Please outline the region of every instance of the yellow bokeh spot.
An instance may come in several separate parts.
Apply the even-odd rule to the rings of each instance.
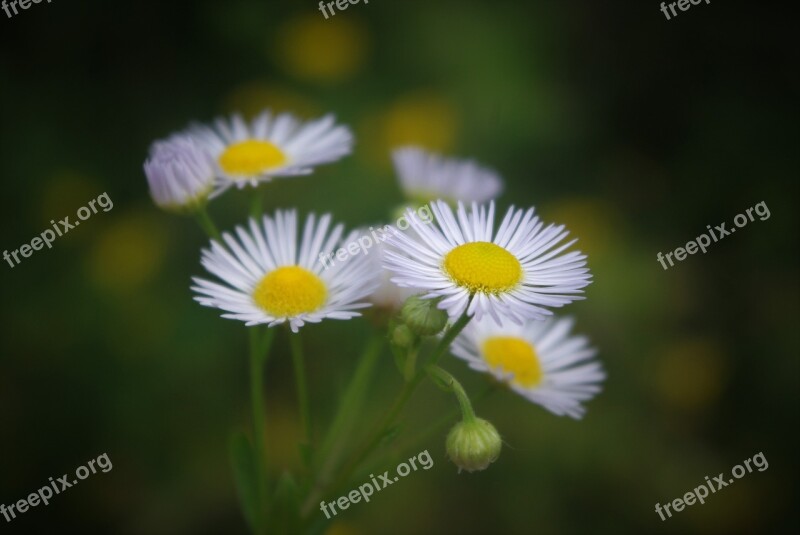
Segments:
[[[291,317],[318,310],[325,303],[327,296],[327,289],[325,283],[315,274],[299,266],[285,266],[276,269],[265,276],[256,287],[253,293],[253,298],[257,305],[270,314],[276,317]]]
[[[387,113],[385,119],[385,127],[386,144],[389,149],[405,145],[420,145],[429,150],[441,152],[449,152],[454,147],[457,128],[457,113],[451,104],[444,99],[432,94],[412,94],[401,99],[393,104]]]
[[[248,178],[278,167],[285,165],[288,160],[282,151],[272,143],[261,140],[247,140],[230,145],[219,157],[219,164],[223,171],[235,177]]]
[[[483,344],[482,350],[485,361],[490,367],[505,373],[510,373],[514,375],[513,382],[520,386],[529,388],[539,385],[544,377],[540,362],[534,349],[530,343],[519,337],[489,337]]]
[[[131,292],[148,282],[162,266],[167,251],[167,240],[162,221],[148,215],[140,214],[123,214],[109,221],[101,222],[99,215],[106,215],[101,213],[93,217],[98,217],[97,225],[104,226],[88,258],[89,268],[93,280],[104,288],[118,292]]]
[[[278,55],[277,60],[288,72],[300,78],[324,82],[337,82],[348,78],[357,72],[364,62],[367,50],[367,33],[362,24],[352,17],[340,16],[333,20],[326,21],[319,12],[297,17],[288,21],[279,33],[276,47],[270,47],[271,53]]]
[[[75,219],[74,215],[78,209],[97,197],[103,190],[103,186],[90,177],[74,170],[59,170],[45,180],[43,185],[39,224],[44,227],[52,226],[51,220],[56,222],[69,215],[71,220]],[[63,240],[62,247],[73,247],[83,240],[88,238],[89,234],[76,232],[69,240]]]
[[[519,284],[523,276],[523,271],[519,260],[505,249],[495,244],[487,242],[471,242],[459,246],[450,251],[444,258],[444,268],[446,272],[455,283],[461,287],[466,288],[472,293],[480,292],[496,294],[510,290]]]
[[[698,410],[711,405],[719,399],[725,382],[726,373],[724,356],[719,345],[715,340],[707,338],[692,338],[679,341],[661,353],[656,363],[657,391],[664,402],[673,407],[684,410]]]

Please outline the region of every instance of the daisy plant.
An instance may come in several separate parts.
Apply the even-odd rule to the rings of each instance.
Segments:
[[[474,162],[437,155],[416,147],[403,147],[393,152],[410,228],[390,232],[371,251],[328,266],[318,260],[324,253],[356,243],[366,232],[365,227],[349,232],[330,215],[307,214],[302,223],[296,208],[262,211],[258,190],[250,187],[254,200],[249,219],[220,234],[206,207],[210,201],[232,187],[257,186],[274,178],[311,174],[316,165],[334,162],[352,151],[353,135],[330,116],[305,123],[290,114],[275,115],[267,110],[248,122],[238,115],[216,121],[212,126],[196,125],[153,144],[144,167],[153,201],[164,210],[195,215],[210,240],[199,256],[204,275],[192,277],[194,298],[201,305],[219,310],[223,318],[240,322],[249,334],[252,432],[237,432],[231,440],[232,464],[243,512],[253,532],[322,532],[327,517],[314,514],[320,503],[339,495],[393,437],[407,401],[425,379],[454,396],[461,416],[446,436],[445,451],[460,471],[484,470],[501,455],[502,438],[492,423],[477,416],[465,388],[440,362],[448,353],[490,378],[492,389],[503,386],[554,414],[580,419],[586,402],[599,392],[605,373],[586,337],[570,335],[573,319],[552,317],[552,311],[580,298],[591,279],[584,255],[574,250],[563,225],[544,224],[532,209],[508,208],[495,230],[495,199],[503,187],[499,174]],[[314,433],[300,332],[310,323],[358,318],[368,309],[373,331],[322,437]],[[264,374],[275,332],[282,327],[289,339],[302,433],[300,445],[302,472],[275,480],[266,453],[266,441],[272,439],[265,417]],[[360,433],[369,385],[387,344],[403,382],[395,399],[379,420]],[[413,207],[429,202],[432,221],[421,221]],[[453,422],[450,414],[441,423]]]

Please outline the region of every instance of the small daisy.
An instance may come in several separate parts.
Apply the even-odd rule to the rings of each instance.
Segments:
[[[588,338],[581,336],[568,336],[574,322],[571,318],[550,318],[544,321],[527,321],[522,326],[508,323],[500,328],[492,322],[471,322],[452,344],[451,349],[454,355],[466,361],[472,369],[489,373],[529,400],[560,416],[566,415],[579,420],[586,411],[581,403],[594,397],[601,389],[600,383],[605,379],[606,375],[600,363],[595,358],[596,350],[588,346]]]
[[[213,128],[202,125],[195,126],[190,130],[205,146],[215,160],[218,176],[218,188],[214,196],[234,185],[240,188],[250,185],[255,186],[274,177],[311,174],[313,166],[334,161],[352,152],[353,136],[347,127],[335,124],[334,116],[328,115],[313,121],[303,122],[288,113],[274,115],[268,110],[258,115],[248,124],[238,113],[227,119],[221,117],[215,121]]]
[[[179,212],[191,212],[204,204],[213,188],[215,180],[215,169],[213,159],[198,144],[195,139],[187,135],[175,135],[167,139],[157,141],[151,146],[149,156],[144,165],[144,171],[147,178],[152,199],[162,209]]]
[[[348,319],[361,315],[356,310],[370,305],[364,301],[376,285],[376,274],[365,256],[357,256],[326,270],[318,260],[319,252],[335,249],[342,235],[343,227],[340,223],[330,231],[331,215],[325,214],[317,222],[314,214],[308,215],[299,248],[297,238],[297,212],[292,210],[277,212],[274,218],[265,215],[260,225],[252,218],[248,228],[237,226],[235,234],[223,233],[226,248],[212,240],[210,249],[203,249],[201,264],[211,273],[223,281],[225,285],[200,278],[193,278],[197,301],[203,305],[218,308],[227,312],[222,317],[243,321],[249,326],[266,323],[272,326],[288,321],[294,333],[306,323],[317,323],[324,319]],[[346,244],[357,237],[354,233],[345,239]]]
[[[553,313],[547,307],[560,307],[582,297],[577,295],[591,280],[584,255],[577,251],[561,254],[576,241],[561,243],[568,234],[563,225],[544,227],[532,208],[527,210],[509,208],[498,230],[494,232],[494,203],[480,206],[474,203],[470,212],[459,202],[456,216],[446,202],[437,201],[430,204],[434,214],[434,224],[426,224],[417,217],[413,210],[408,209],[405,215],[416,233],[394,233],[386,241],[393,249],[386,252],[385,267],[395,273],[392,281],[401,286],[424,291],[426,298],[444,297],[438,306],[454,318],[465,312],[479,320],[487,313],[500,325],[504,317],[520,324],[527,319],[540,320]]]
[[[503,185],[499,175],[493,170],[480,166],[475,161],[443,157],[416,147],[403,147],[393,151],[393,161],[402,188],[407,197],[421,204],[437,199],[444,199],[453,203],[457,201],[472,202],[485,202],[496,198],[502,191]]]

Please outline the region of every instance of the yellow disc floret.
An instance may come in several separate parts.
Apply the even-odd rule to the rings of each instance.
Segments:
[[[280,267],[269,273],[259,282],[253,293],[253,298],[258,306],[275,317],[291,317],[315,311],[325,304],[327,296],[327,288],[324,282],[315,274],[299,266],[285,266]]]
[[[287,161],[285,154],[276,146],[269,142],[261,140],[247,140],[232,144],[219,156],[219,164],[223,171],[229,174],[247,178],[284,165]]]
[[[512,254],[505,249],[495,244],[487,242],[471,242],[459,246],[450,251],[444,258],[444,269],[451,279],[460,286],[466,288],[472,293],[478,292],[496,294],[510,290],[519,284],[523,277],[523,271],[519,260]]]
[[[541,383],[543,376],[541,365],[534,348],[529,342],[521,338],[500,336],[488,338],[483,344],[482,349],[484,359],[489,366],[500,371],[513,374],[513,382],[520,386],[527,387],[533,387]]]

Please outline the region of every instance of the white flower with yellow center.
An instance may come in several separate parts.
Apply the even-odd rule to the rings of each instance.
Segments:
[[[402,287],[414,288],[425,293],[426,298],[443,297],[438,306],[454,318],[465,312],[479,320],[487,313],[500,325],[505,317],[520,324],[527,319],[540,320],[553,313],[547,307],[560,307],[582,297],[578,295],[591,279],[584,255],[577,251],[564,253],[576,240],[561,243],[569,233],[562,226],[544,225],[534,213],[532,208],[527,211],[509,208],[498,230],[494,232],[494,203],[480,206],[474,203],[470,212],[459,202],[456,215],[445,202],[437,201],[430,204],[435,216],[435,224],[426,224],[418,218],[413,210],[407,210],[406,215],[415,233],[394,233],[386,240],[391,249],[385,253],[385,266],[395,274],[392,281]]]
[[[206,201],[213,188],[215,180],[215,169],[213,159],[198,144],[192,136],[178,134],[167,139],[154,142],[151,146],[149,156],[144,165],[144,171],[147,178],[152,199],[162,209],[178,212],[191,212],[202,206]]]
[[[510,324],[499,326],[490,321],[472,321],[452,344],[451,349],[454,355],[466,361],[472,369],[489,373],[529,400],[540,405],[554,414],[580,419],[586,411],[581,403],[594,397],[601,389],[600,385],[606,375],[600,363],[595,358],[596,349],[589,347],[587,337],[568,335],[574,323],[571,318],[550,318],[544,321],[529,321],[522,325]]]
[[[416,147],[403,147],[393,151],[392,156],[402,189],[408,198],[422,204],[437,199],[445,199],[453,203],[457,201],[472,202],[485,202],[496,198],[503,189],[502,181],[497,173],[470,160],[443,157]]]
[[[210,248],[202,251],[201,265],[226,284],[221,284],[200,278],[193,277],[195,300],[205,306],[214,307],[226,311],[222,317],[244,321],[248,326],[267,323],[270,327],[288,321],[294,333],[307,322],[316,323],[324,319],[349,319],[360,315],[356,310],[370,306],[364,301],[377,284],[375,272],[366,257],[358,256],[327,269],[317,260],[321,251],[335,250],[340,243],[343,227],[340,223],[330,231],[331,217],[328,213],[317,221],[313,214],[308,215],[299,247],[297,241],[297,212],[292,210],[277,212],[274,218],[264,215],[261,225],[251,218],[247,229],[239,225],[234,234],[222,233],[226,248],[213,240]],[[344,239],[346,244],[357,237],[354,233]]]
[[[287,113],[274,115],[268,110],[261,113],[248,123],[238,113],[227,119],[221,117],[215,121],[214,128],[202,125],[193,127],[190,131],[202,141],[215,161],[218,175],[218,189],[215,196],[234,185],[240,188],[270,180],[274,177],[311,174],[313,166],[334,161],[352,152],[353,136],[347,127],[335,124],[334,116],[328,115],[316,120],[304,122]]]

